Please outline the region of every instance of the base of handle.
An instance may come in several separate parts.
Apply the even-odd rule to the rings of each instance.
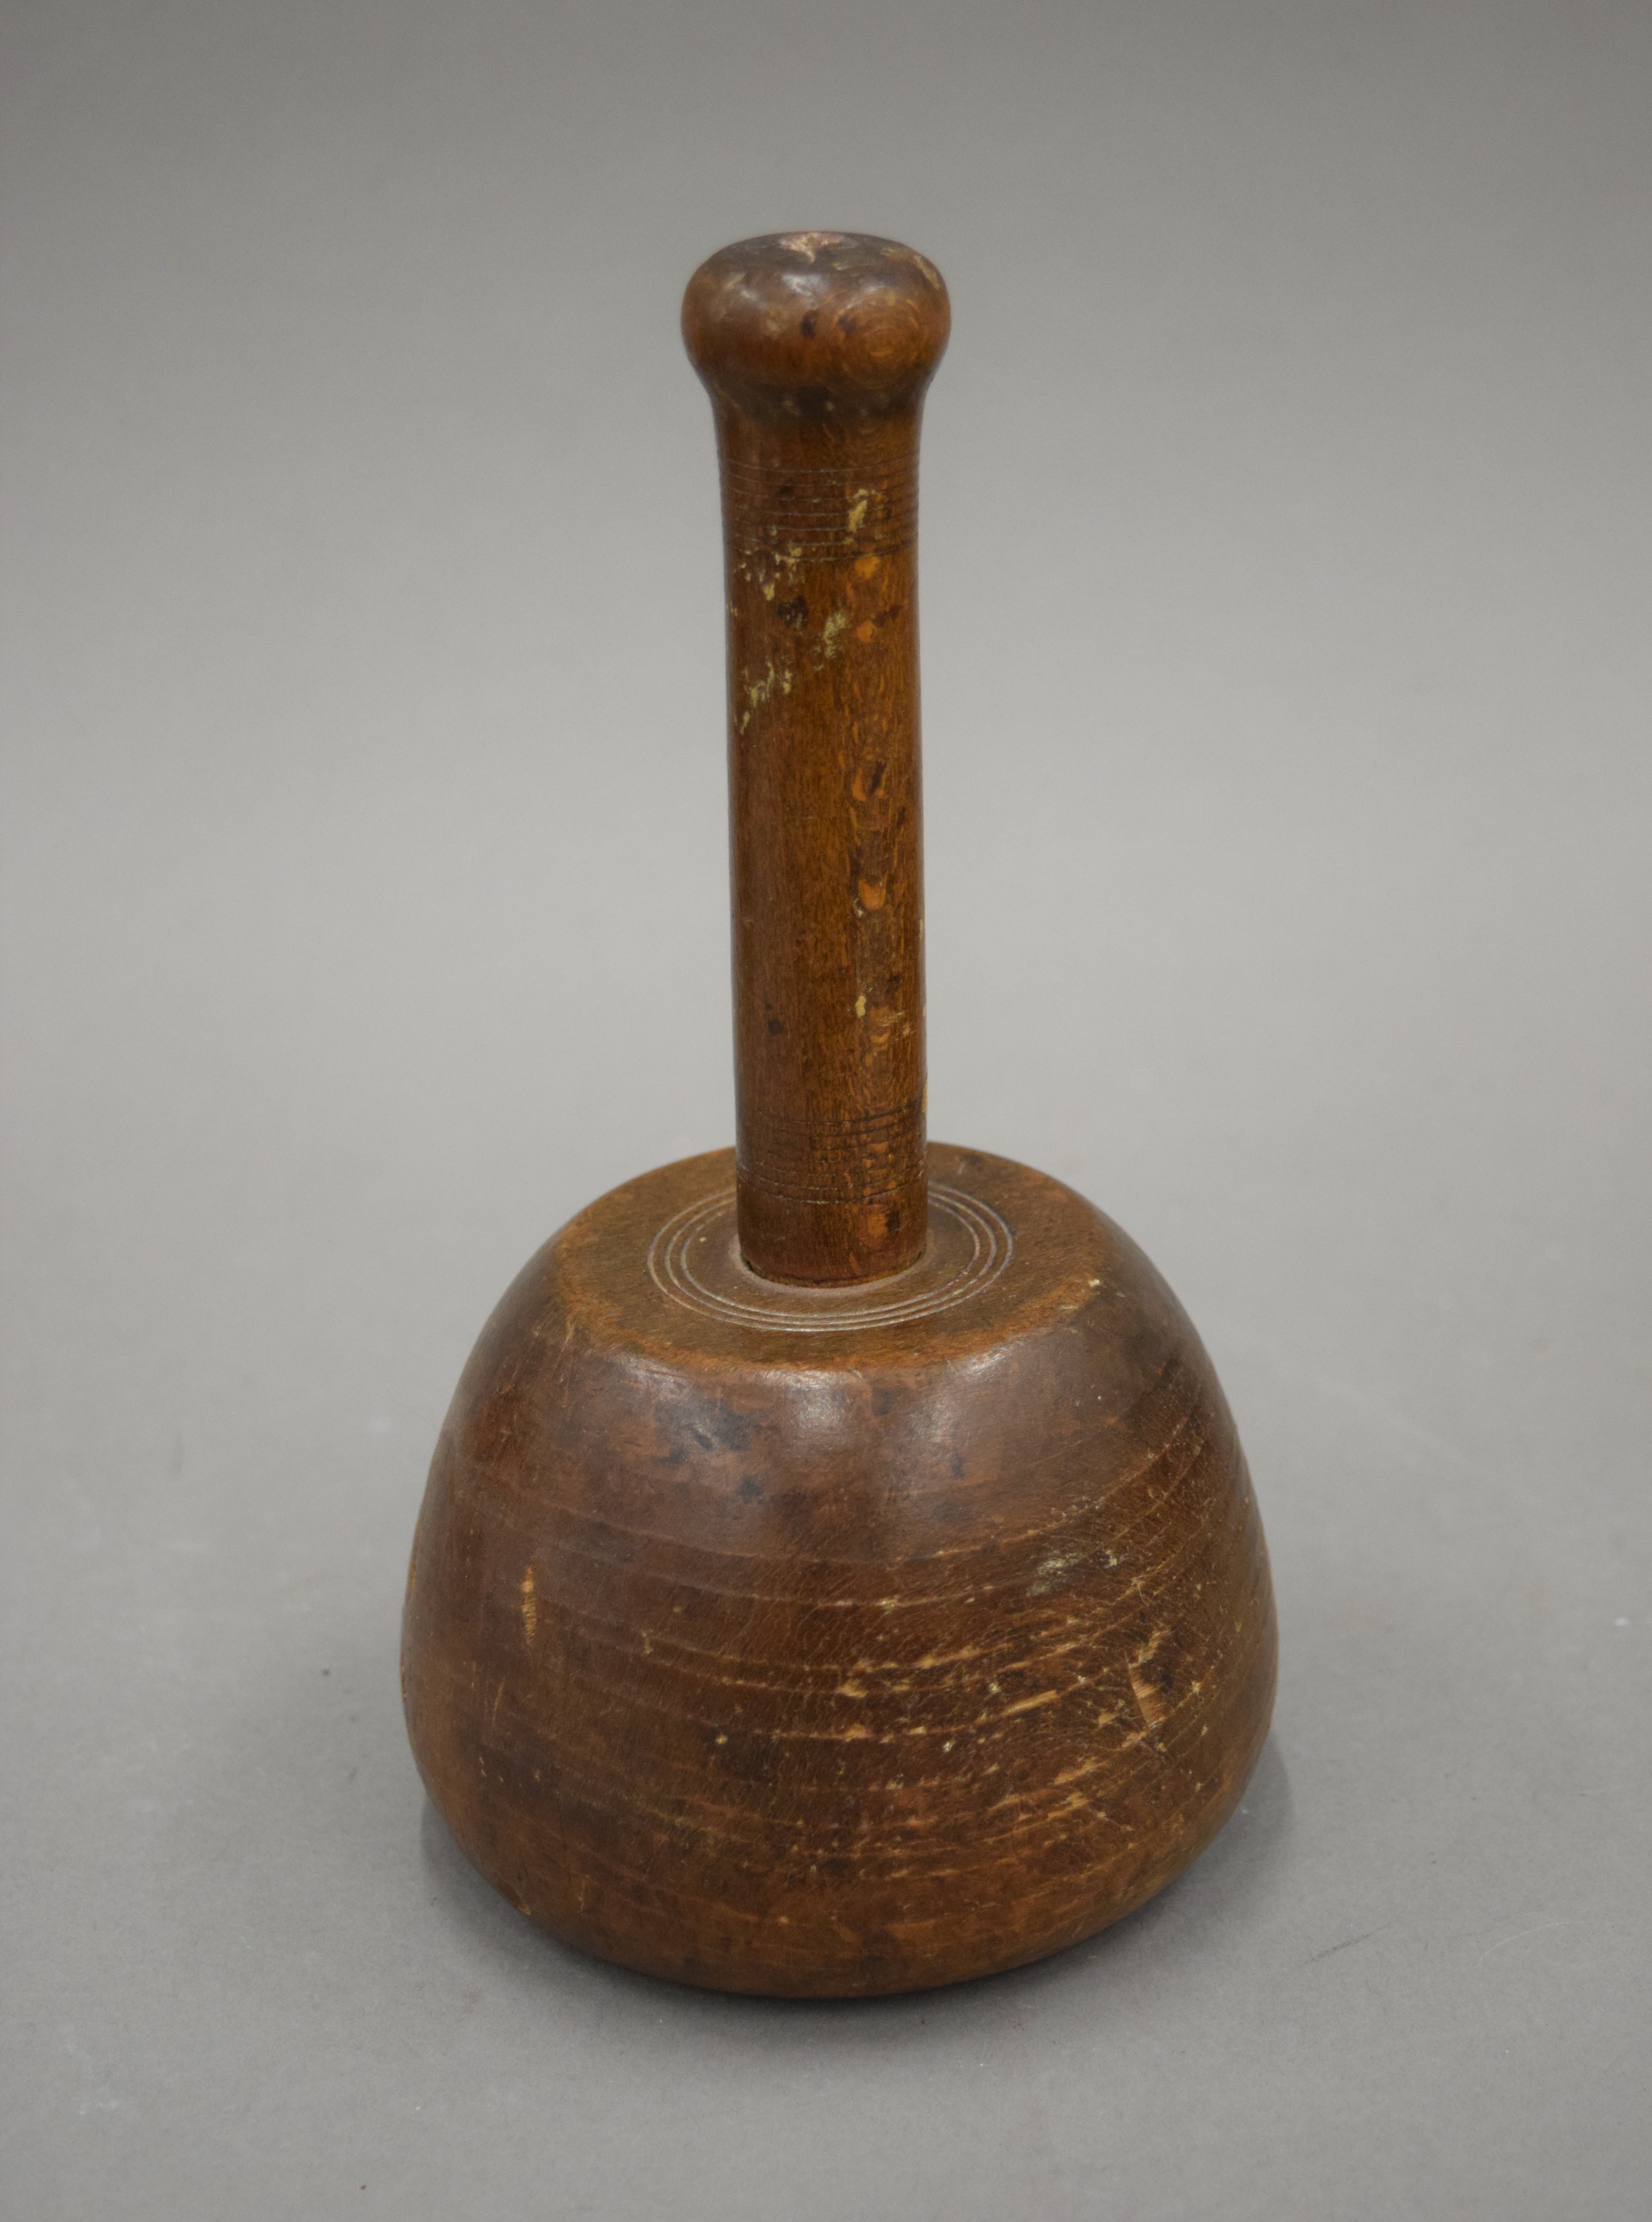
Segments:
[[[757,1275],[788,1287],[848,1287],[883,1281],[917,1265],[924,1254],[927,1237],[926,1182],[920,1171],[916,1179],[870,1202],[807,1200],[774,1194],[749,1183],[739,1189],[737,1213],[742,1259]]]

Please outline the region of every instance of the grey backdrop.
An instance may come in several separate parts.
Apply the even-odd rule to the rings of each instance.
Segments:
[[[1652,1551],[1648,1473],[1652,342],[1652,9],[1601,0],[1159,0],[534,5],[510,0],[13,0],[3,60],[8,588],[3,1936],[3,2212],[39,2218],[669,2217],[675,2222],[1640,2217],[1652,2203],[1648,2034]],[[680,287],[703,254],[751,231],[825,223],[908,237],[947,273],[957,322],[927,421],[924,541],[933,1127],[1066,1177],[1125,1222],[1171,1278],[1212,1347],[1248,1444],[1276,1564],[1285,1649],[1274,1737],[1241,1816],[1189,1876],[1120,1930],[1036,1969],[957,1992],[852,2008],[735,2002],[650,1984],[560,1950],[473,1879],[425,1807],[399,1724],[395,1650],[405,1557],[435,1430],[473,1335],[526,1253],[595,1192],[730,1134],[718,530],[709,415],[675,335]]]

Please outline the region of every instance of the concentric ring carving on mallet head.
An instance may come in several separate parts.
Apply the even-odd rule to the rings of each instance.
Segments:
[[[766,1283],[754,1286],[732,1237],[736,1196],[727,1189],[700,1199],[665,1222],[649,1250],[648,1268],[656,1284],[680,1303],[778,1332],[836,1334],[895,1323],[912,1323],[966,1302],[1005,1271],[1014,1254],[1014,1235],[996,1212],[964,1191],[931,1183],[929,1238],[921,1257],[906,1271],[873,1283],[782,1289]]]
[[[478,1340],[438,1442],[415,1541],[404,1624],[404,1691],[413,1751],[433,1799],[470,1860],[518,1909],[565,1941],[639,1969],[717,1988],[787,1995],[865,1995],[950,1982],[1033,1960],[1128,1913],[1195,1856],[1236,1805],[1268,1726],[1276,1650],[1266,1551],[1238,1437],[1210,1365],[1176,1298],[1122,1231],[1060,1182],[1002,1158],[926,1140],[914,568],[918,407],[948,332],[945,290],[924,259],[889,242],[816,231],[745,242],[713,257],[689,284],[683,328],[716,412],[725,512],[738,1144],[631,1179],[580,1212],[529,1262]]]

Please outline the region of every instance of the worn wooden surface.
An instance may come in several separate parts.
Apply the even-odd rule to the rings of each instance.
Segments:
[[[1059,1183],[1000,1158],[925,1145],[912,489],[919,400],[948,329],[945,289],[923,260],[889,242],[813,233],[729,248],[696,274],[684,312],[689,347],[715,400],[723,461],[730,601],[732,813],[739,1146],[651,1171],[591,1205],[538,1252],[489,1321],[458,1389],[433,1465],[409,1574],[402,1678],[412,1746],[432,1798],[469,1857],[521,1911],[568,1942],[646,1971],[732,1991],[845,1997],[932,1987],[1021,1963],[1085,1936],[1139,1905],[1199,1851],[1235,1805],[1266,1736],[1274,1687],[1275,1631],[1265,1547],[1234,1424],[1202,1346],[1167,1288],[1121,1230]]]
[[[723,493],[729,667],[729,727],[739,1221],[747,1259],[771,1279],[821,1283],[863,1280],[908,1265],[924,1246],[925,1089],[916,587],[919,410],[950,330],[946,291],[933,265],[895,242],[813,232],[742,242],[711,258],[691,280],[682,310],[685,341],[713,400]]]
[[[936,1244],[920,1266],[859,1290],[801,1291],[757,1281],[738,1258],[728,1152],[649,1173],[588,1208],[529,1265],[489,1324],[462,1383],[436,1459],[410,1576],[405,1678],[412,1739],[430,1792],[471,1860],[524,1911],[567,1941],[652,1972],[729,1990],[857,1995],[940,1984],[1025,1962],[1089,1933],[1140,1903],[1201,1849],[1235,1804],[1266,1734],[1274,1680],[1274,1628],[1262,1537],[1233,1422],[1197,1336],[1150,1265],[1120,1231],[1060,1183],[1002,1159],[934,1146]]]

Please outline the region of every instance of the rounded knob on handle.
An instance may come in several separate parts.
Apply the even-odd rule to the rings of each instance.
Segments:
[[[683,307],[684,340],[696,368],[714,397],[744,411],[824,418],[876,414],[914,406],[933,373],[949,337],[951,306],[939,273],[921,255],[899,242],[866,235],[815,231],[757,238],[727,247],[705,262],[689,283]]]

